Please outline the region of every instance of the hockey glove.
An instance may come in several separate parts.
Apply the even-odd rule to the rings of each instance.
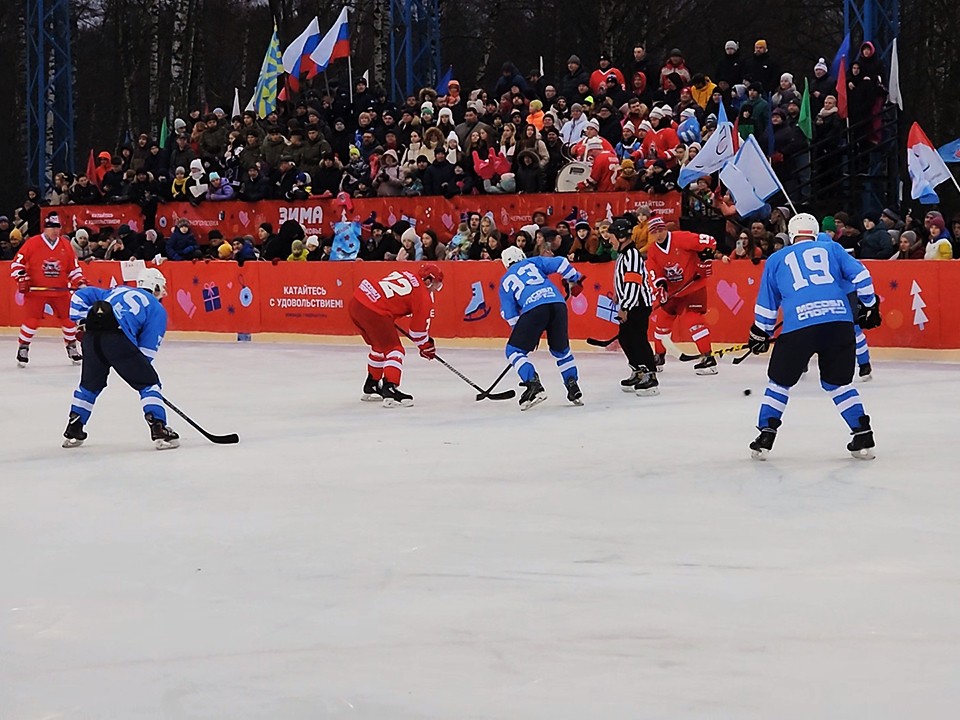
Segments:
[[[31,280],[29,276],[24,271],[17,276],[17,280],[18,290],[21,294],[25,294],[29,292],[31,287]]]
[[[755,324],[750,329],[749,339],[747,344],[750,351],[758,355],[766,353],[769,349],[771,342],[769,334]]]
[[[583,283],[586,278],[586,275],[581,275],[578,279],[569,285],[569,292],[572,297],[578,297],[583,291]]]
[[[698,268],[698,272],[701,278],[707,278],[711,276],[713,272],[713,260],[703,261],[699,264]]]
[[[660,305],[663,305],[667,303],[669,298],[667,287],[667,280],[660,278],[655,281],[653,288],[656,302]]]
[[[860,301],[857,313],[857,324],[864,330],[873,329],[880,326],[882,321],[879,298],[878,298],[874,305],[867,307]]]
[[[428,338],[419,348],[419,355],[425,359],[430,360],[435,359],[437,355],[435,343],[432,338]]]

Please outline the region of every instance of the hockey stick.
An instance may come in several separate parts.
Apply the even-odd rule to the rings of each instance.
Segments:
[[[476,396],[476,400],[478,401],[492,397],[492,391],[506,375],[512,367],[512,365],[508,364],[488,389],[480,393]],[[509,396],[512,398],[515,394],[515,391],[511,390],[507,391],[507,393],[513,393]],[[500,393],[496,394],[500,396]]]
[[[166,398],[161,396],[162,402],[207,439],[215,444],[235,444],[239,442],[238,434],[216,435],[210,433],[205,430]]]
[[[477,400],[488,398],[492,400],[506,400],[515,397],[517,391],[511,390],[494,393],[487,391],[472,381],[438,355],[435,355],[434,359],[466,383],[479,392]],[[398,325],[395,325],[398,331],[413,343],[413,340],[408,332]]]
[[[749,343],[742,343],[713,351],[708,355],[716,358],[720,358],[731,353],[739,352],[749,347]],[[682,354],[680,360],[685,362],[698,359],[703,356],[699,354]],[[733,364],[739,364],[753,352],[751,351],[733,360]],[[782,321],[776,324],[772,332],[776,332],[782,325]],[[776,339],[771,338],[771,344]]]
[[[589,345],[597,347],[608,347],[619,339],[619,334],[607,340],[602,340],[594,338],[587,338],[585,342]]]

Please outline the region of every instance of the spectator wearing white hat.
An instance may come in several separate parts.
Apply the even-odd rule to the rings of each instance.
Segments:
[[[583,107],[578,103],[574,103],[571,107],[571,116],[561,129],[561,139],[564,145],[568,147],[572,146],[579,142],[584,135],[584,131],[588,123],[588,119],[583,111]]]

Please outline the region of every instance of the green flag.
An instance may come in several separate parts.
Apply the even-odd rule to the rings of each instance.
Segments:
[[[813,133],[810,103],[809,79],[805,77],[805,86],[802,98],[800,111],[797,124],[808,140],[813,140]]]
[[[167,144],[168,138],[168,129],[167,120],[165,116],[162,121],[159,138],[159,144],[161,149],[165,149]]]

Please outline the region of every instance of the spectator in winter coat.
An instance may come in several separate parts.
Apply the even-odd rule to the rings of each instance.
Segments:
[[[716,71],[712,76],[722,89],[729,89],[743,81],[744,77],[742,66],[743,61],[740,52],[739,45],[736,41],[730,40],[725,43],[725,54],[718,63]]]
[[[561,140],[565,146],[569,147],[577,143],[582,139],[588,120],[580,104],[574,103],[571,107],[571,117],[563,126],[560,133]]]
[[[926,246],[924,258],[928,260],[948,260],[953,258],[952,245],[949,233],[946,229],[944,220],[942,216],[938,216],[932,217],[928,223],[928,228],[930,235],[928,242]]]
[[[100,202],[102,198],[100,191],[89,179],[86,174],[80,174],[71,188],[69,194],[70,201],[75,204],[96,204]]]
[[[925,255],[925,250],[923,242],[917,236],[916,232],[911,230],[906,230],[900,236],[898,244],[898,251],[891,259],[899,260],[910,259],[908,260],[924,259]]]
[[[147,229],[144,234],[144,239],[137,252],[138,259],[156,262],[158,258],[162,261],[165,256],[165,242],[155,229]]]
[[[458,194],[459,190],[456,186],[456,174],[453,165],[447,161],[445,148],[441,146],[435,149],[435,158],[424,174],[424,195],[431,196],[442,196],[450,198]]]
[[[199,245],[191,230],[189,221],[182,217],[177,223],[175,228],[167,242],[166,249],[166,255],[170,260],[179,261],[190,260],[198,258],[201,256]]]
[[[199,138],[198,145],[201,156],[210,160],[215,160],[219,158],[225,148],[226,144],[227,133],[225,127],[221,126],[216,116],[212,113],[204,116],[205,129]]]
[[[778,67],[770,57],[766,40],[758,39],[755,43],[753,55],[743,63],[743,78],[753,82],[757,82],[768,89],[776,86],[781,74]]]
[[[601,53],[599,60],[599,67],[589,76],[589,87],[593,93],[600,93],[602,88],[605,88],[606,82],[609,75],[615,75],[618,82],[621,87],[625,85],[625,80],[621,71],[612,65],[611,59],[606,53]]]
[[[582,66],[579,56],[574,54],[569,57],[567,63],[567,72],[560,81],[560,95],[565,97],[569,100],[580,96],[579,86],[584,83],[589,88],[589,76]]]
[[[880,214],[872,211],[864,216],[863,221],[864,233],[860,243],[860,251],[859,258],[864,259],[887,259],[896,253],[897,249],[886,228],[880,222]]]
[[[539,193],[544,191],[544,176],[540,165],[539,158],[534,150],[526,149],[519,152],[516,158],[515,179],[517,193]]]
[[[253,243],[253,237],[249,235],[244,236],[235,238],[232,243],[232,255],[234,260],[241,264],[248,261],[255,261],[259,258]]]
[[[800,101],[800,95],[794,83],[793,75],[789,73],[783,73],[780,78],[778,90],[771,96],[771,103],[774,108],[780,107],[786,108],[787,104],[795,100]]]
[[[195,153],[189,143],[189,138],[185,133],[177,136],[173,149],[171,151],[168,165],[173,171],[178,167],[188,168],[196,157]]]
[[[836,96],[836,80],[829,75],[829,70],[824,58],[820,58],[814,68],[814,77],[810,85],[810,96],[811,114],[816,116],[823,107],[826,97],[831,95]]]
[[[231,184],[214,171],[209,174],[209,186],[207,192],[207,199],[213,201],[222,201],[234,199],[234,190]]]
[[[756,136],[762,148],[766,140],[767,126],[770,119],[770,106],[762,96],[763,86],[759,83],[750,83],[747,99],[740,107],[738,129],[741,138],[745,140],[752,134]]]
[[[322,157],[319,168],[313,176],[312,193],[316,195],[330,197],[336,196],[340,189],[343,176],[343,167],[332,152],[328,152]]]
[[[597,119],[599,126],[599,136],[606,140],[613,148],[622,138],[622,128],[618,119],[614,114],[612,108],[607,104],[602,104],[598,110]]]
[[[239,199],[250,202],[256,202],[268,198],[270,188],[268,179],[260,170],[259,165],[254,165],[247,170],[246,175],[240,186]]]
[[[82,261],[86,260],[92,256],[92,249],[90,245],[88,231],[84,228],[78,228],[70,242],[78,261]]]
[[[512,87],[517,87],[522,94],[529,90],[529,86],[527,82],[523,77],[517,67],[512,62],[505,62],[501,69],[501,74],[495,85],[493,94],[495,98],[499,98],[510,92]]]
[[[674,82],[677,91],[681,87],[690,83],[691,79],[691,74],[685,63],[682,53],[678,48],[673,48],[670,52],[664,64],[660,70],[660,86],[665,91],[669,90],[667,83],[667,78],[672,74],[676,74],[680,76],[682,82],[678,83]]]
[[[261,151],[264,159],[269,167],[273,169],[277,168],[281,157],[285,155],[287,150],[287,143],[281,132],[281,128],[275,125],[268,128],[267,138],[263,143]]]

